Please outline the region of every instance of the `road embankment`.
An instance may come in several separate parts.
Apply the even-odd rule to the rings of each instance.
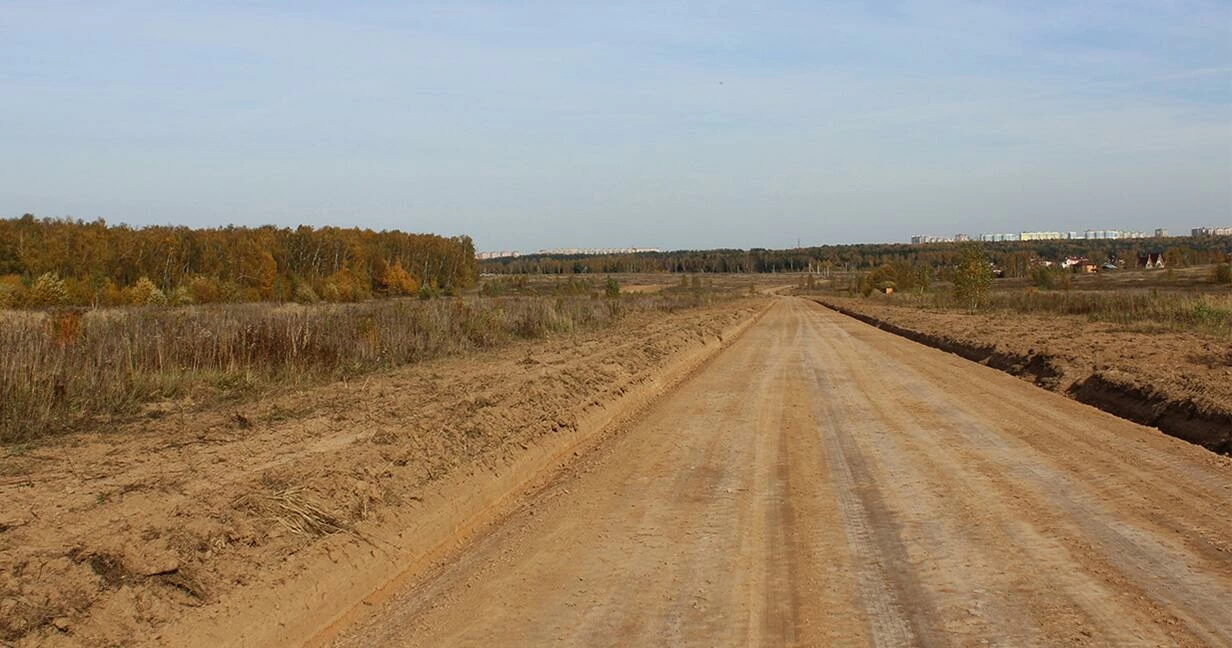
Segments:
[[[926,311],[908,307],[894,307],[851,299],[815,298],[821,305],[892,333],[1011,374],[1084,403],[1223,454],[1232,454],[1232,350],[1225,341],[1210,340],[1197,335],[1168,332],[1133,332],[1072,317],[1045,317]]]

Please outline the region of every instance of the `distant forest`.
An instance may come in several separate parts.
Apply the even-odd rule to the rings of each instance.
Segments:
[[[952,267],[956,261],[961,243],[936,243],[923,245],[889,244],[835,245],[779,250],[757,249],[744,250],[728,249],[661,252],[598,256],[552,255],[534,255],[481,261],[481,272],[493,274],[559,274],[659,272],[678,273],[756,273],[814,271],[865,271],[892,264],[939,269]],[[1168,266],[1179,267],[1227,261],[1232,253],[1232,237],[1176,237],[1155,239],[1093,240],[1066,240],[982,243],[992,261],[1002,268],[1007,277],[1028,276],[1032,259],[1060,260],[1068,256],[1085,257],[1098,263],[1123,260],[1129,268],[1136,263],[1139,253],[1158,252],[1163,254]]]
[[[163,226],[136,228],[75,220],[38,219],[28,214],[18,219],[0,219],[0,306],[96,305],[278,301],[354,301],[376,296],[449,293],[475,285],[478,273],[474,247],[470,238],[348,228],[275,227],[199,229]]]

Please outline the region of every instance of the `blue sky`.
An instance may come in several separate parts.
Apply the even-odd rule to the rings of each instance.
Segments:
[[[776,247],[813,243],[905,240],[910,234],[1100,228],[1172,228],[1232,223],[1232,2],[795,2],[746,4],[645,2],[0,2],[0,215],[69,216],[135,224],[332,224],[471,235],[481,249],[534,249],[559,246]]]

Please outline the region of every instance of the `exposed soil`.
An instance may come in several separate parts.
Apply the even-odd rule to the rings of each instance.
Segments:
[[[768,304],[764,299],[733,302],[673,315],[637,315],[612,329],[521,344],[488,353],[431,362],[402,370],[203,412],[168,404],[152,408],[146,422],[4,450],[0,472],[0,643],[18,645],[156,645],[284,644],[306,639],[419,560],[471,536],[503,496],[545,471],[618,416],[626,416],[717,351]]]
[[[1202,335],[1170,331],[1146,332],[1108,323],[1091,322],[1082,317],[992,314],[926,310],[885,305],[859,299],[828,297],[817,300],[838,311],[910,339],[1007,372],[1101,409],[1219,452],[1232,455],[1232,341]]]
[[[356,613],[342,629],[321,639],[337,646],[852,646],[1228,646],[1232,635],[1232,460],[1023,382],[1007,374],[904,339],[798,298],[782,298],[726,351],[543,488],[527,494],[499,525]]]
[[[1188,646],[1232,645],[1232,460],[800,299],[777,297],[628,320],[615,329],[535,342],[190,416],[170,406],[149,423],[7,451],[0,491],[0,641],[17,645],[221,645],[456,646],[489,645]],[[1031,381],[1073,391],[1066,356],[990,342],[995,363],[1016,363]]]

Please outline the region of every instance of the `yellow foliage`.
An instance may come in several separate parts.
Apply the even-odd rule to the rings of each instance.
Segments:
[[[136,283],[123,291],[124,297],[124,302],[131,305],[160,305],[166,303],[166,298],[163,292],[150,280],[146,277],[141,277]]]
[[[364,296],[361,292],[359,282],[349,268],[344,267],[328,277],[323,288],[323,297],[327,300],[337,302],[349,302],[358,300]]]
[[[274,298],[274,292],[275,282],[277,278],[277,265],[272,255],[268,252],[263,252],[259,259],[258,280],[261,299],[268,300]]]
[[[380,283],[385,292],[390,295],[413,295],[419,290],[419,282],[408,272],[403,267],[400,261],[396,261],[386,267],[380,278]]]
[[[68,301],[68,291],[63,281],[54,273],[44,273],[38,277],[30,288],[27,299],[30,305],[37,306],[51,306],[63,304]]]

